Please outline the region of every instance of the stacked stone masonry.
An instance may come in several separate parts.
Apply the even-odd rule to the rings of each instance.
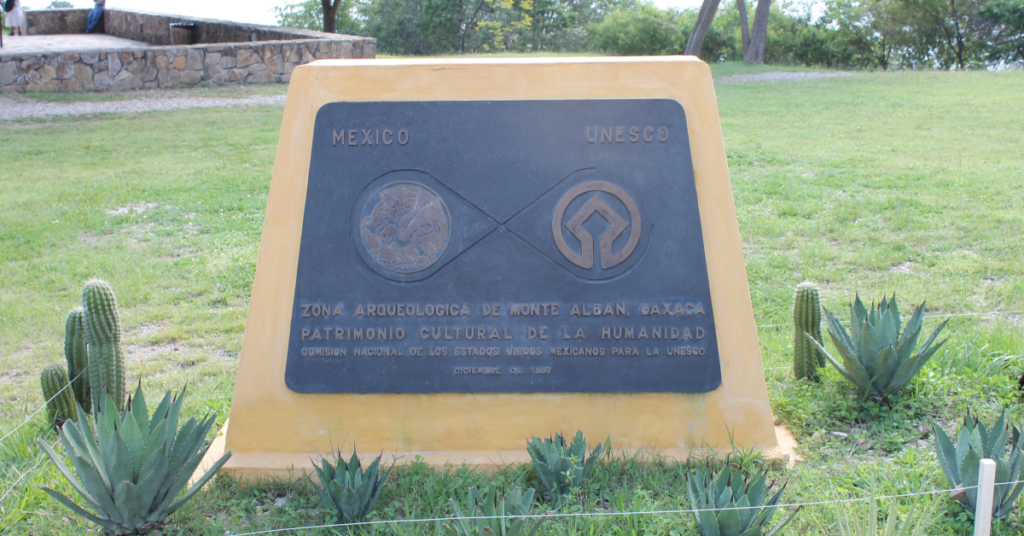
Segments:
[[[94,90],[109,91],[174,87],[203,84],[287,82],[295,67],[317,59],[375,58],[375,39],[278,28],[266,28],[263,35],[281,38],[278,34],[293,33],[288,40],[231,42],[182,46],[158,46],[82,52],[55,52],[25,56],[5,55],[0,48],[0,92],[45,91],[49,92]],[[66,12],[87,12],[87,10],[45,10],[57,13],[46,18],[53,26],[38,24],[57,33],[73,33],[78,26],[76,13],[72,15]],[[113,33],[111,10],[107,10],[105,23],[108,34],[135,39],[146,36],[124,36]],[[265,28],[238,24],[242,29],[237,34],[251,36],[251,30]],[[154,15],[131,13],[138,22]],[[232,24],[221,21],[207,21],[227,26]],[[167,28],[166,22],[161,20],[162,28]],[[71,31],[61,32],[59,26]],[[145,38],[149,43],[157,39]]]

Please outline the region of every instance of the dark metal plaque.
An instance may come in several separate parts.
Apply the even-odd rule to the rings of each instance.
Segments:
[[[287,360],[286,383],[293,391],[310,393],[655,392],[707,392],[721,385],[721,372],[685,115],[681,106],[672,100],[584,100],[576,101],[514,101],[331,103],[320,108],[315,123]]]

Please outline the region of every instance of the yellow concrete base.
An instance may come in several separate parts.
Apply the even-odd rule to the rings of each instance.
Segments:
[[[301,454],[277,453],[234,454],[222,473],[245,483],[273,480],[293,481],[313,474],[312,465],[320,457],[320,452]],[[467,465],[486,472],[494,471],[506,466],[529,463],[530,459],[525,449],[525,440],[522,450],[486,452],[449,451],[433,452],[384,452],[384,463],[408,464],[413,461],[419,461],[432,466],[457,465]],[[766,458],[778,460],[790,468],[803,459],[795,452],[799,443],[784,424],[775,425],[775,433],[779,446],[764,452]],[[189,483],[189,487],[204,474],[225,452],[225,438],[230,422],[230,418],[221,429]],[[701,450],[613,449],[613,455],[626,458],[647,453],[660,459],[684,460],[694,455],[703,455],[706,451]],[[364,451],[367,456],[378,454]],[[717,451],[721,455],[726,455],[727,451]]]
[[[725,453],[733,442],[740,448],[756,447],[768,451],[779,448],[768,399],[711,72],[707,65],[694,57],[588,58],[393,60],[321,60],[296,68],[291,77],[268,202],[225,446],[235,454],[222,471],[245,478],[289,475],[290,470],[308,467],[310,456],[337,448],[400,456],[405,462],[417,455],[428,463],[491,466],[524,461],[526,438],[582,430],[592,443],[611,436],[616,452],[648,451],[680,459],[705,446]],[[671,99],[681,103],[686,117],[721,367],[721,387],[706,393],[302,394],[290,390],[284,382],[314,128],[319,108],[331,102],[538,100],[562,99]]]

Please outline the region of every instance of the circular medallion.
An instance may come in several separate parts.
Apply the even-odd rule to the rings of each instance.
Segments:
[[[441,197],[431,189],[419,183],[402,181],[387,184],[370,196],[363,208],[359,229],[362,243],[371,259],[388,270],[400,273],[412,273],[428,268],[440,259],[448,245],[451,233],[449,211]]]
[[[595,253],[600,253],[600,266],[604,271],[623,263],[634,251],[639,243],[642,228],[640,212],[633,198],[619,186],[603,181],[591,181],[577,185],[564,194],[557,204],[552,221],[553,238],[560,253],[568,260],[579,267],[588,270],[594,267]],[[609,223],[609,227],[603,235],[599,237],[599,247],[595,249],[594,238],[582,225],[596,212]],[[588,200],[567,222],[563,222],[566,210],[572,201],[582,195],[594,193]],[[626,220],[598,195],[601,191],[619,200],[626,208],[630,219]],[[581,253],[575,252],[569,245],[564,236],[563,227],[579,240],[581,247]],[[623,234],[626,228],[630,229],[628,239],[618,252],[613,252],[613,245],[616,238]]]

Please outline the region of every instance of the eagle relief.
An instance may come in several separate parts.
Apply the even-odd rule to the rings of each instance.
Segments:
[[[427,268],[439,260],[447,247],[450,237],[450,215],[444,201],[432,190],[424,185],[412,182],[396,182],[384,186],[368,199],[364,207],[359,229],[364,247],[373,260],[389,270],[400,273],[413,273]]]

